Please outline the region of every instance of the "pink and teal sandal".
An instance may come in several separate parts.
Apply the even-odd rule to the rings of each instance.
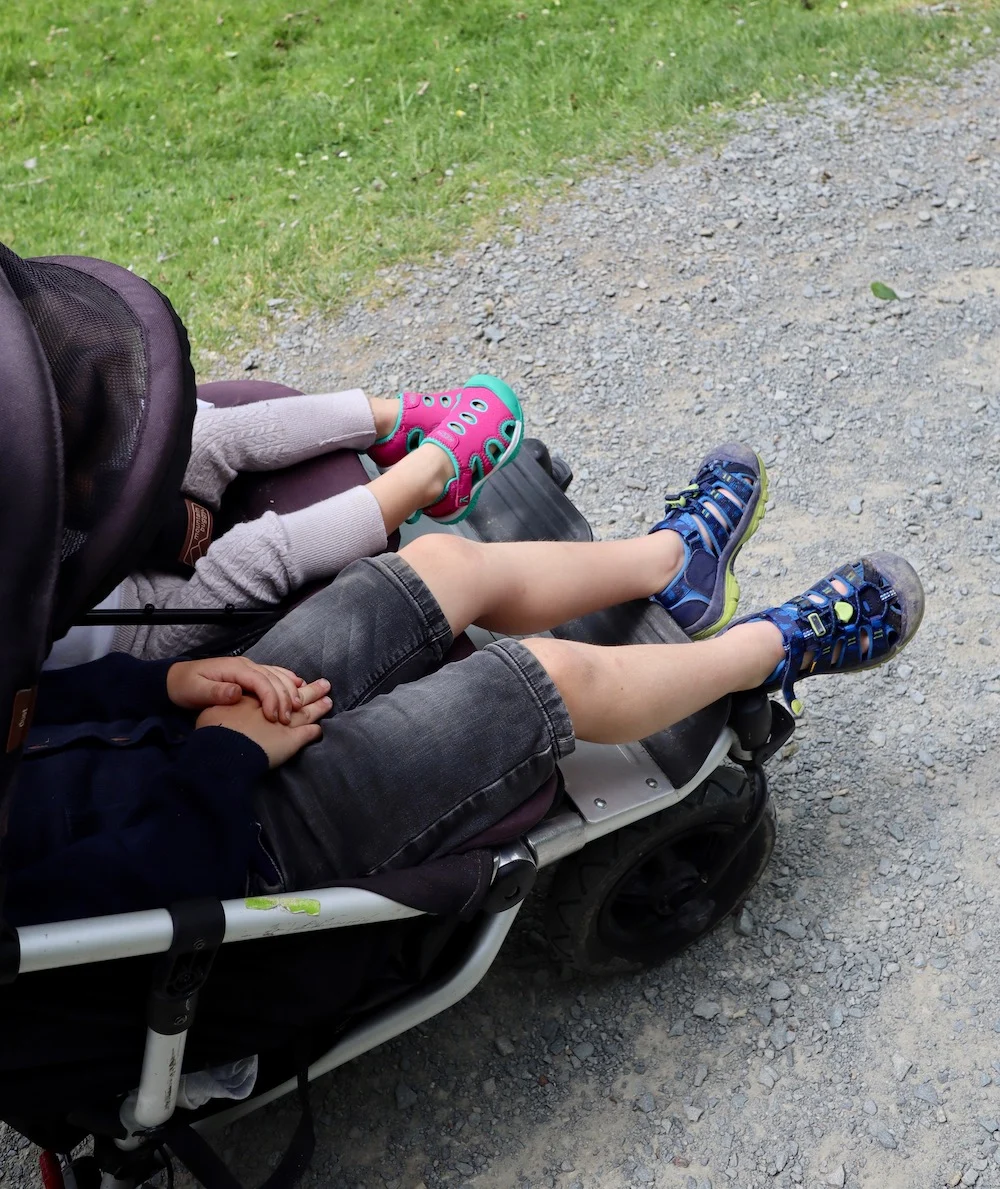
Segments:
[[[399,412],[395,426],[389,434],[377,439],[367,452],[372,461],[380,468],[388,468],[401,460],[404,456],[417,448],[428,434],[434,430],[452,411],[463,390],[459,388],[441,392],[425,394],[407,391],[399,393]]]
[[[491,475],[512,461],[519,451],[523,435],[523,415],[519,401],[511,388],[498,378],[488,375],[478,375],[471,378],[444,414],[437,426],[422,439],[439,447],[449,455],[454,465],[454,475],[447,483],[441,498],[423,510],[425,515],[443,524],[453,524],[465,519],[474,509],[481,487]]]

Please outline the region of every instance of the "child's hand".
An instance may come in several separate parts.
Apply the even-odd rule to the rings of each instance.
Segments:
[[[234,705],[216,705],[202,711],[197,720],[196,727],[221,726],[245,735],[265,751],[271,768],[277,767],[289,760],[303,748],[321,737],[323,731],[317,722],[332,709],[332,701],[326,694],[330,685],[324,678],[299,688],[303,706],[293,712],[288,725],[268,720],[263,714],[261,705],[256,698],[244,696]]]
[[[238,704],[244,693],[252,695],[258,702],[265,718],[272,722],[290,723],[292,714],[304,705],[301,695],[304,680],[288,670],[277,666],[259,665],[245,657],[223,657],[201,660],[177,662],[167,672],[167,694],[172,702],[183,709],[198,710],[213,706],[229,706]]]

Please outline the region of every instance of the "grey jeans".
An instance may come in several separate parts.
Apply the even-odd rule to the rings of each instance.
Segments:
[[[453,641],[450,628],[432,594],[402,557],[390,554],[353,562],[326,588],[295,609],[247,653],[254,661],[287,666],[309,681],[324,675],[331,683],[334,709],[323,725],[323,738],[265,778],[255,802],[265,841],[289,890],[323,886],[327,881],[409,866],[450,852],[518,807],[552,774],[557,760],[574,750],[573,726],[559,693],[533,654],[516,640],[493,643],[468,658],[441,666]]]

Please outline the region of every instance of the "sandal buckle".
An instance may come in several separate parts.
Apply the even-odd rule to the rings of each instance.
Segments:
[[[820,637],[826,635],[826,629],[820,616],[816,612],[812,612],[807,616],[807,620],[815,636]]]

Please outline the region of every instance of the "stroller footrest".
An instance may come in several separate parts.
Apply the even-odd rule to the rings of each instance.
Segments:
[[[491,477],[481,490],[476,507],[465,522],[472,535],[486,542],[546,541],[592,541],[592,530],[587,520],[564,493],[556,479],[539,459],[548,458],[544,445],[528,440],[513,462]]]

